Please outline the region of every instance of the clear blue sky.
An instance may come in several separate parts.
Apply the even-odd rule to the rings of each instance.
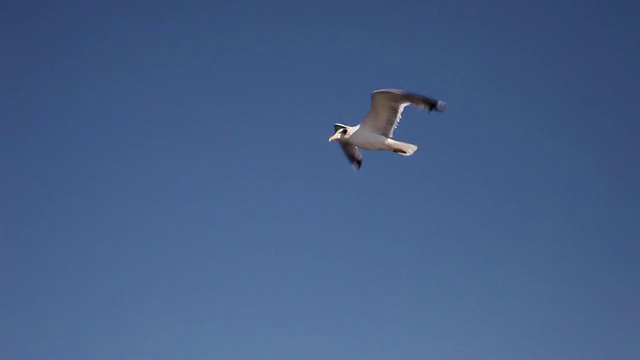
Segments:
[[[640,110],[640,6],[637,1],[466,1],[275,1],[4,1],[0,7],[0,174],[0,359],[297,359],[640,359]],[[327,142],[335,122],[357,124],[368,111],[370,91],[389,87],[406,89],[448,101],[450,109],[444,114],[407,109],[395,137],[421,147],[409,158],[390,153],[365,152],[362,171],[354,173],[336,144]]]

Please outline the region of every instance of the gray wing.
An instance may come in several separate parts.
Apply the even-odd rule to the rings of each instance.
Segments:
[[[367,128],[371,131],[387,137],[391,137],[401,117],[403,109],[408,105],[413,105],[419,108],[427,109],[429,111],[436,111],[443,112],[446,108],[446,103],[426,96],[394,89],[380,89],[372,92],[371,97],[371,104],[369,112],[360,126]]]
[[[339,141],[341,147],[344,153],[349,161],[356,170],[359,170],[362,164],[362,156],[358,148],[354,145],[348,142]]]

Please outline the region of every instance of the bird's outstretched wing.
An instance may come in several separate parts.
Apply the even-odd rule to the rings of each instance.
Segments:
[[[349,161],[356,170],[359,170],[362,164],[362,156],[358,148],[354,145],[350,143],[339,141],[340,145],[344,153]]]
[[[432,111],[436,111],[443,112],[446,108],[446,103],[426,96],[394,89],[380,89],[372,92],[371,97],[371,104],[369,112],[360,126],[368,129],[373,132],[387,137],[391,137],[401,117],[403,109],[408,105],[412,105]]]

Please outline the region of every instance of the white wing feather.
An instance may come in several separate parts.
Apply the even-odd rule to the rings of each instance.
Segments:
[[[401,118],[402,112],[407,105],[413,105],[420,108],[424,108],[430,110],[443,111],[446,107],[445,103],[422,95],[405,92],[401,90],[391,89],[383,89],[372,92],[371,97],[371,104],[369,112],[363,121],[361,126],[368,129],[370,131],[387,137],[391,137]]]

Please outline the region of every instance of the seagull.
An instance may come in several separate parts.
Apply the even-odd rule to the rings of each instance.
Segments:
[[[334,124],[335,134],[329,138],[329,142],[337,141],[350,162],[355,169],[359,170],[362,164],[362,156],[359,149],[392,151],[404,156],[410,156],[417,150],[418,146],[392,139],[393,133],[399,122],[404,109],[408,104],[430,111],[444,112],[447,106],[445,102],[424,96],[419,94],[411,93],[396,89],[379,89],[371,92],[371,104],[369,112],[360,125],[350,126],[338,123]]]

